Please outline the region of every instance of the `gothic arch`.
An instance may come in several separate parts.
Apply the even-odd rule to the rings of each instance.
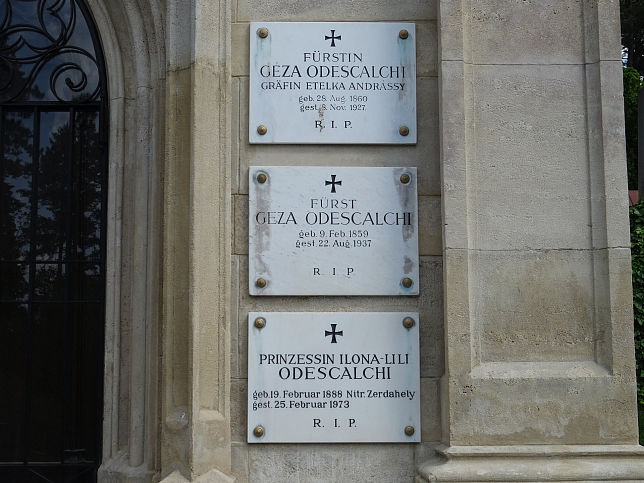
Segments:
[[[164,18],[164,5],[155,0],[86,0],[97,25],[103,47],[108,80],[110,121],[107,266],[103,448],[102,466],[99,471],[99,480],[119,481],[132,477],[145,481],[153,479],[158,469],[158,380],[160,264],[161,174],[163,163],[163,116]]]
[[[137,0],[86,0],[97,24],[104,51],[110,97],[108,228],[103,460],[98,481],[205,481],[229,481],[231,458],[230,433],[230,369],[231,180],[231,102],[230,43],[231,1]]]

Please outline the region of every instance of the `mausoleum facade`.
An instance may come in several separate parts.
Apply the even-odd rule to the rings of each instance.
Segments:
[[[104,356],[100,482],[204,482],[461,481],[644,481],[644,449],[638,444],[619,14],[618,0],[521,1],[463,0],[340,1],[286,0],[85,0],[103,49],[108,100]],[[247,443],[249,315],[274,312],[394,312],[418,314],[419,347],[420,433],[415,443]],[[410,167],[417,176],[418,295],[250,295],[249,281],[249,171],[258,166],[301,167]],[[403,144],[249,143],[249,90],[251,22],[331,22],[377,22],[409,22],[415,26],[416,143]]]

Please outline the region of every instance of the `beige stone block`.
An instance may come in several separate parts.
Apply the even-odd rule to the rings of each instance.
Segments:
[[[236,483],[249,483],[250,481],[249,477],[248,452],[248,445],[245,443],[237,443],[233,442],[231,448],[231,471]]]
[[[240,80],[234,77],[231,82],[232,103],[231,108],[231,189],[233,194],[239,193],[240,187],[240,142],[239,138],[240,126]]]
[[[250,26],[248,23],[233,23],[231,27],[231,61],[232,76],[249,76],[249,66],[250,38],[249,34]]]
[[[438,26],[436,21],[430,21],[426,22],[416,22],[416,52],[417,62],[416,69],[417,77],[436,77],[438,74]]]
[[[474,64],[571,64],[584,62],[584,48],[582,0],[571,0],[564,2],[545,2],[541,0],[517,0],[501,2],[494,0],[477,0],[468,2],[471,10],[467,13],[470,30],[470,55],[466,55]]]
[[[403,21],[436,20],[436,0],[406,0],[395,2],[384,0],[348,0],[329,2],[322,2],[318,0],[274,0],[270,1],[250,0],[238,0],[236,21],[340,21]]]
[[[420,387],[421,395],[421,433],[422,431],[421,441],[437,441],[441,439],[440,394],[440,388],[439,379],[433,378],[422,378]]]
[[[421,257],[420,271],[421,281],[421,292],[418,302],[418,307],[420,322],[419,332],[420,346],[420,367],[421,377],[441,377],[444,372],[444,337],[443,308],[443,280],[442,259],[435,257]]]
[[[251,297],[248,293],[248,264],[247,257],[240,257],[240,304],[237,336],[241,368],[240,377],[247,377],[248,312],[322,312],[345,311],[349,312],[372,311],[392,312],[401,311],[419,311],[420,367],[421,377],[440,377],[444,371],[443,308],[442,285],[442,265],[440,257],[421,257],[420,272],[420,295],[415,297]]]
[[[169,1],[167,5],[168,8],[167,13],[168,17],[167,22],[167,39],[168,45],[172,47],[167,49],[167,55],[168,69],[173,71],[177,70],[188,69],[193,59],[193,47],[191,44],[192,37],[184,34],[191,30],[191,23],[193,20],[190,15],[185,15],[185,5],[175,1]],[[123,27],[127,27],[129,22],[118,22]]]
[[[419,229],[419,252],[421,256],[426,255],[442,256],[442,233],[441,202],[440,197],[434,197],[420,196],[418,199],[419,221],[418,219]]]
[[[282,483],[289,481],[300,481],[310,483],[349,482],[412,482],[415,475],[414,445],[396,444],[351,444],[331,445],[309,444],[300,445],[274,444],[268,445],[254,444],[249,446],[249,472],[251,481]]]
[[[594,267],[597,320],[598,318],[596,356],[598,362],[611,369],[614,374],[626,379],[634,377],[633,370],[633,328],[631,270],[631,257],[629,248],[599,250],[595,251],[595,263]]]
[[[234,442],[246,442],[247,438],[247,388],[248,384],[246,379],[233,378],[231,381],[231,411],[230,415],[231,427],[231,440]]]
[[[440,444],[436,442],[422,442],[414,446],[415,459],[417,463],[426,461],[436,457],[436,447]]]
[[[623,101],[621,84],[623,76],[621,61],[601,61],[599,65],[599,77],[601,81],[600,91],[592,94],[601,98],[602,160],[605,203],[606,226],[607,234],[606,246],[613,248],[630,246],[630,228],[627,213],[628,199],[624,196],[627,190],[626,159],[624,143],[622,138],[623,130]]]
[[[485,362],[516,361],[568,361],[593,360],[596,347],[596,329],[594,319],[593,251],[557,250],[539,251],[477,251],[470,254],[471,317],[473,322],[473,345],[480,347],[480,361]]]
[[[464,35],[469,34],[464,30],[462,1],[440,0],[438,7],[438,23],[440,26],[439,32],[440,38],[440,57],[442,61],[463,60],[464,39]]]
[[[233,206],[234,212],[233,225],[234,234],[233,249],[233,253],[247,255],[248,253],[248,208],[248,195],[237,195],[233,197]]]
[[[627,214],[628,207],[625,152],[623,140],[623,101],[621,85],[622,79],[622,62],[603,61],[586,67],[586,83],[588,110],[589,153],[591,180],[591,207],[593,248],[616,247],[628,247],[630,242],[630,229]]]
[[[478,348],[472,341],[472,322],[470,318],[470,292],[471,288],[469,276],[469,251],[462,249],[446,249],[443,258],[444,269],[445,293],[444,299],[445,307],[445,340],[448,347],[446,358],[446,365],[452,378],[469,374],[472,363],[480,358]]]
[[[583,249],[591,247],[591,219],[589,207],[590,181],[583,66],[477,66],[473,68],[474,103],[471,114],[474,120],[473,140],[475,151],[468,164],[468,183],[470,187],[471,207],[470,226],[474,229],[470,237],[473,247],[480,249],[570,248]]]
[[[437,454],[431,455],[419,465],[417,483],[426,482],[465,482],[496,481],[500,482],[521,481],[546,481],[553,482],[572,481],[576,482],[605,481],[631,483],[640,482],[644,473],[644,448],[637,445],[527,445],[505,446],[448,446],[440,445],[436,447]]]
[[[440,104],[440,125],[442,176],[442,220],[444,235],[445,248],[467,248],[469,239],[468,226],[469,209],[467,202],[467,178],[466,145],[464,141],[470,134],[466,130],[465,106],[471,103],[465,84],[466,75],[463,62],[457,61],[442,61],[441,65],[440,94],[442,100]],[[468,71],[468,80],[470,75]]]
[[[418,145],[412,146],[369,145],[265,145],[248,143],[248,80],[241,77],[241,95],[240,164],[241,168],[240,181],[240,193],[248,193],[248,166],[282,166],[286,165],[311,166],[418,166],[418,195],[434,196],[440,194],[440,172],[438,126],[438,91],[436,78],[417,78]]]
[[[231,307],[230,311],[231,317],[231,322],[230,326],[231,334],[231,345],[230,349],[231,367],[231,377],[240,377],[241,373],[240,352],[239,346],[240,342],[239,337],[240,329],[238,325],[240,318],[239,314],[240,296],[239,276],[240,256],[233,255],[231,258]]]
[[[609,376],[591,377],[555,377],[551,378],[531,377],[476,379],[464,384],[462,380],[451,379],[449,391],[453,398],[450,408],[450,444],[455,445],[473,445],[580,444],[633,444],[637,442],[637,426],[634,400],[635,392],[634,386]]]
[[[593,63],[606,60],[621,61],[621,40],[619,6],[619,2],[615,1],[583,1],[584,9],[585,47],[586,53],[586,63]]]

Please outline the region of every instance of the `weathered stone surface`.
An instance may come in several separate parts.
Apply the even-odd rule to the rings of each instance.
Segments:
[[[237,442],[245,442],[247,438],[247,387],[248,387],[246,379],[239,379],[233,378],[231,382],[231,427],[232,441]]]
[[[388,481],[397,482],[412,481],[415,475],[413,445],[383,445],[379,444],[361,445],[352,444],[334,445],[296,445],[276,444],[274,445],[249,445],[249,467],[252,481],[283,483],[285,481],[306,481],[312,483],[327,483],[331,481],[346,481],[377,482]]]
[[[475,144],[473,161],[467,164],[472,202],[471,221],[477,229],[469,236],[477,249],[590,248],[590,178],[587,149],[586,115],[583,66],[553,66],[478,66],[473,68],[472,80],[476,94],[471,109],[476,128],[473,133]]]
[[[442,454],[444,459],[427,457],[418,481],[609,480],[633,480],[642,469],[632,462],[641,449],[613,452],[615,447],[637,443],[632,365],[630,299],[625,199],[623,150],[618,147],[621,101],[612,96],[618,89],[618,70],[607,61],[584,65],[612,55],[606,50],[620,38],[614,27],[616,2],[570,2],[563,6],[538,2],[443,2],[439,9],[441,44],[446,50],[441,65],[441,121],[445,298],[446,376],[442,380],[443,440],[450,445]],[[532,445],[565,444],[569,446],[522,452],[521,445]],[[556,43],[573,31],[576,38],[562,46]],[[528,24],[528,19],[550,18],[544,25]],[[562,458],[551,464],[545,455]],[[458,445],[469,448],[459,454]],[[591,450],[579,445],[597,445]]]
[[[537,0],[510,1],[500,3],[494,0],[470,1],[469,23],[469,34],[474,41],[470,45],[471,49],[466,58],[477,64],[573,64],[582,61],[584,57],[582,0],[575,0],[554,3]]]
[[[420,196],[418,200],[419,219],[418,223],[419,227],[419,255],[425,255],[442,256],[442,230],[441,201],[439,197]]]
[[[240,123],[240,95],[241,83],[238,78],[233,78],[231,86],[232,100],[231,112],[232,116],[231,121],[232,128],[231,149],[231,160],[232,164],[231,173],[232,194],[239,194],[241,173],[239,172],[240,162],[239,164],[240,154],[240,140],[237,134]]]
[[[641,481],[644,470],[643,450],[640,446],[616,445],[609,447],[584,445],[572,446],[543,445],[518,446],[437,446],[437,453],[419,468],[419,476],[416,481],[476,483],[498,481],[611,481],[637,482]]]
[[[249,483],[248,447],[247,443],[239,443],[233,442],[232,445],[231,457],[232,461],[231,468],[232,466],[232,473],[235,479],[235,483]]]
[[[477,251],[470,256],[470,277],[476,281],[471,294],[472,312],[475,321],[472,336],[475,344],[480,345],[480,362],[523,361],[568,361],[593,360],[596,346],[596,330],[594,316],[593,251],[584,251],[539,250],[535,251]]]
[[[344,0],[331,2],[316,0],[299,1],[295,0],[273,0],[269,1],[249,0],[237,0],[236,21],[253,21],[257,20],[276,21],[393,21],[405,19],[424,20],[431,20],[436,18],[436,10],[437,0],[406,0],[394,3],[386,0],[366,0],[348,1]]]
[[[440,394],[440,383],[438,378],[421,378],[421,421],[422,441],[437,441],[441,439]]]
[[[568,378],[563,374],[559,377],[540,371],[540,363],[536,363],[520,377],[475,377],[464,387],[460,381],[453,380],[451,389],[462,393],[459,403],[450,406],[451,420],[450,440],[452,445],[482,444],[487,445],[519,445],[529,441],[533,444],[606,444],[635,444],[637,440],[637,426],[632,424],[635,417],[635,406],[626,402],[634,400],[635,392],[629,381],[604,375],[590,374],[586,376],[571,371]],[[600,372],[600,367],[593,372]]]

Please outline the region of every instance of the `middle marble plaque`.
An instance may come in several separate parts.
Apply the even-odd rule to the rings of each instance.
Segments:
[[[418,221],[416,167],[290,167],[251,167],[249,171],[249,294],[254,295],[417,295],[419,291]]]

